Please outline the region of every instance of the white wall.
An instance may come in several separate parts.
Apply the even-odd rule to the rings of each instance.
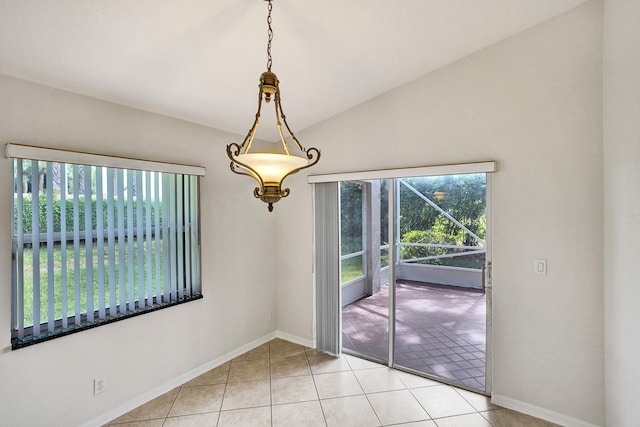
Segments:
[[[601,2],[596,0],[298,134],[306,147],[319,146],[323,157],[312,173],[323,173],[497,159],[499,169],[494,178],[494,394],[596,425],[604,423],[603,364],[603,226],[601,56]],[[0,355],[0,425],[81,424],[276,329],[266,319],[275,306],[278,329],[297,337],[313,340],[312,230],[311,189],[302,173],[288,179],[292,194],[277,204],[271,216],[251,195],[252,181],[229,174],[223,145],[240,137],[191,124],[0,76],[0,143],[15,142],[207,166],[207,174],[202,183],[203,300],[131,319],[16,351],[9,351],[9,240],[0,246],[0,276],[5,278],[0,290]],[[640,13],[632,2],[606,0],[607,64],[622,72],[606,72],[605,148],[607,297],[607,388],[608,425],[620,425],[640,417],[632,389],[640,377],[632,358],[638,351],[638,296],[633,239],[622,239],[623,232],[633,236],[633,219],[639,217],[638,184],[638,57],[631,67],[621,67],[636,44],[624,39],[639,36],[632,18]],[[10,204],[0,204],[0,234],[10,235]],[[92,378],[107,376],[108,392],[92,397]],[[533,276],[533,258],[548,259],[549,276]],[[11,180],[9,161],[0,158],[0,180]],[[266,253],[278,254],[275,265],[259,257]],[[0,197],[10,200],[10,186],[0,186]],[[125,343],[131,348],[126,351],[112,351]],[[185,323],[197,326],[181,331]]]
[[[640,238],[640,28],[637,21],[640,16],[640,1],[606,0],[604,18],[604,125],[605,263],[605,291],[606,393],[607,425],[625,427],[637,426],[640,419],[640,408],[637,389],[640,383],[640,365],[637,358],[640,353],[640,252],[638,245]]]
[[[491,160],[498,160],[498,171],[493,178],[494,277],[494,397],[556,420],[604,424],[603,360],[603,248],[602,119],[602,4],[594,1],[343,113],[298,135],[305,145],[322,149],[322,159],[312,174]],[[295,176],[289,183],[294,189],[289,199],[283,202],[277,220],[279,268],[277,291],[278,329],[312,339],[313,333],[311,186],[304,187],[305,176]],[[535,258],[548,259],[548,276],[534,276]]]
[[[17,142],[42,146],[205,166],[208,174],[201,182],[201,202],[203,289],[204,299],[93,329],[14,351],[10,351],[10,279],[11,169],[9,160],[0,158],[0,224],[0,235],[4,236],[0,249],[0,346],[0,426],[78,425],[87,422],[190,371],[273,331],[275,322],[268,322],[268,313],[274,310],[274,268],[261,255],[275,251],[272,239],[274,217],[267,214],[264,205],[252,197],[252,181],[230,173],[224,150],[226,144],[242,137],[172,119],[127,108],[6,77],[0,76],[0,143]],[[92,379],[102,376],[107,378],[107,392],[97,396],[92,395]]]

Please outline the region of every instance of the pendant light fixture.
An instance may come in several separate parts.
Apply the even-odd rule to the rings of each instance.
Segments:
[[[268,204],[268,210],[272,212],[274,203],[289,195],[291,189],[281,187],[285,178],[301,170],[315,165],[320,157],[320,151],[315,148],[304,148],[295,136],[288,124],[282,109],[278,77],[271,70],[272,63],[271,48],[273,33],[271,25],[272,0],[266,0],[268,4],[268,18],[267,71],[260,75],[258,107],[253,124],[241,145],[234,143],[227,145],[227,154],[231,161],[230,167],[232,172],[254,178],[260,185],[254,189],[254,196]],[[250,152],[259,124],[263,97],[266,104],[271,103],[272,97],[275,110],[275,121],[280,141],[281,149],[276,152]],[[285,129],[293,144],[288,144],[285,140],[282,127],[283,123]]]

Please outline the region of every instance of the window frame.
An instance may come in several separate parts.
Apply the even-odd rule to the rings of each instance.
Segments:
[[[16,183],[12,176],[12,221],[19,225],[11,227],[12,248],[11,293],[11,339],[12,349],[17,349],[95,327],[202,298],[200,238],[200,178],[205,175],[205,167],[182,165],[53,149],[10,143],[5,148],[6,157],[12,159],[12,170],[19,162],[14,159],[32,160],[31,180],[35,183],[36,172],[32,166],[38,162],[46,162],[46,172],[51,173],[53,163],[65,164],[70,168],[74,165],[83,165],[101,171],[105,168],[114,174],[123,169],[130,180],[133,175],[140,180],[141,192],[151,198],[151,176],[155,177],[155,197],[159,195],[159,186],[170,184],[170,188],[163,190],[161,197],[170,197],[166,202],[158,202],[155,207],[162,205],[162,216],[170,211],[171,221],[168,216],[162,222],[162,230],[153,229],[158,238],[150,239],[150,223],[140,224],[150,220],[150,201],[136,198],[137,208],[127,225],[130,233],[134,219],[138,221],[135,232],[143,234],[141,238],[124,233],[122,237],[131,241],[130,235],[138,242],[137,255],[145,257],[142,261],[134,259],[133,255],[118,257],[119,262],[125,258],[130,273],[132,263],[137,263],[137,267],[146,269],[144,273],[137,272],[134,279],[127,277],[133,290],[133,280],[142,279],[137,285],[139,294],[132,297],[131,291],[126,299],[127,311],[121,306],[123,299],[119,299],[114,307],[105,299],[104,284],[97,280],[100,291],[98,306],[93,306],[93,295],[86,297],[86,310],[78,314],[77,305],[74,314],[51,319],[53,311],[52,289],[55,278],[42,285],[48,286],[47,314],[45,322],[40,315],[40,323],[34,335],[34,325],[24,325],[24,309],[26,296],[23,289],[24,267],[19,257],[17,247],[25,244],[23,225],[23,210],[14,205],[16,198],[24,204],[23,196],[17,197]],[[32,206],[38,207],[42,200],[46,203],[47,219],[44,225],[32,215],[32,226],[38,226],[38,233],[31,233],[31,244],[39,243],[36,255],[42,250],[47,252],[47,264],[48,278],[52,273],[53,248],[52,241],[53,228],[47,233],[47,228],[52,226],[52,216],[53,206],[51,184],[49,180],[47,189],[32,191]],[[105,209],[95,209],[102,197],[96,197],[97,191],[107,191],[101,188],[104,176],[94,182],[85,176],[85,184],[99,186],[94,190],[85,188],[84,196],[91,195],[90,200],[84,199],[85,229],[81,233],[91,242],[84,248],[88,271],[93,268],[93,251],[88,255],[87,250],[92,249],[93,241],[102,237],[104,242],[95,246],[104,248],[107,235],[113,236],[110,227],[117,227],[113,222],[106,226],[97,227],[102,233],[97,232],[90,219],[85,218],[88,212],[92,216]],[[171,246],[170,252],[164,252],[162,268],[168,270],[164,273],[176,275],[178,286],[173,288],[175,281],[167,288],[167,279],[163,286],[151,282],[152,276],[144,276],[151,269],[146,263],[150,256],[144,249],[145,242],[148,248],[155,247],[157,252],[161,241],[165,248]],[[77,217],[74,221],[74,230],[68,230],[66,225],[60,227],[67,233],[74,234],[73,240],[64,240],[68,242],[78,239]],[[133,197],[129,191],[128,201],[117,201],[118,209],[125,203],[130,215]],[[40,258],[34,255],[33,275],[38,279]],[[80,284],[90,295],[94,288],[85,282]],[[38,294],[33,301],[39,303],[41,291],[38,281]],[[39,238],[44,228],[47,238],[44,242]],[[74,257],[80,257],[80,251],[74,246]],[[156,210],[154,225],[158,225],[159,214]],[[72,196],[77,207],[79,196]],[[37,201],[33,201],[33,193],[39,196]],[[182,210],[187,213],[189,217],[182,217]],[[161,175],[163,180],[161,185],[157,180]],[[39,307],[33,314],[33,318],[40,311]],[[111,202],[114,215],[116,207]],[[167,289],[172,297],[167,298]],[[107,268],[103,260],[102,269]],[[118,189],[118,196],[124,192]],[[46,245],[40,250],[40,244]],[[155,293],[163,289],[164,293]],[[65,201],[66,194],[60,201]],[[124,286],[120,291],[122,297]]]

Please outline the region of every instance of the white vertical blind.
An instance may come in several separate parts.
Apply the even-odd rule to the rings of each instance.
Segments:
[[[134,314],[201,297],[198,176],[152,171],[144,171],[30,160],[14,159],[13,206],[14,211],[12,280],[13,286],[12,317],[14,348]]]
[[[33,311],[33,324],[34,322],[33,333],[35,337],[40,336],[40,321],[41,317],[40,312],[40,257],[39,253],[40,249],[40,236],[38,230],[40,229],[39,216],[39,197],[32,196],[32,226],[33,234],[32,232],[33,276],[33,290],[32,297],[33,303],[32,307]],[[32,187],[35,183],[39,183],[39,169],[37,161],[32,161],[31,164],[32,179],[31,177]]]
[[[171,290],[171,300],[175,299],[177,296],[177,292],[176,285],[178,280],[177,273],[177,248],[174,244],[169,246],[170,254],[169,259],[170,279],[169,286]],[[177,242],[177,233],[178,235],[176,220],[176,202],[174,198],[170,198],[169,205],[169,239]],[[176,178],[172,175],[169,179],[169,190],[171,194],[176,194]]]
[[[119,266],[118,281],[117,290],[119,294],[120,304],[118,309],[120,313],[126,313],[127,309],[126,304],[127,300],[126,283],[126,272],[125,243],[126,243],[124,206],[125,202],[124,189],[125,191],[124,174],[125,170],[119,169],[117,172],[117,177],[118,201],[117,205],[118,255],[117,265]]]
[[[109,269],[108,272],[109,294],[109,307],[113,308],[112,314],[116,314],[114,308],[117,306],[116,281],[117,283],[115,267],[116,259],[115,252],[116,248],[115,231],[114,190],[114,181],[116,177],[113,169],[109,168],[107,170],[107,229],[107,256]]]
[[[143,201],[137,194],[138,192],[142,192],[142,171],[135,171],[136,195],[136,210],[135,219],[136,229],[135,240],[137,244],[137,276],[138,298],[138,304],[139,308],[145,308],[147,303],[146,299],[144,269],[144,226],[143,205]]]
[[[314,184],[314,205],[315,227],[314,231],[315,249],[316,318],[316,345],[318,349],[333,354],[340,354],[341,350],[340,303],[340,268],[339,264],[340,254],[339,234],[339,200],[338,183],[332,183]]]
[[[17,317],[14,322],[17,330],[19,339],[24,339],[24,258],[24,219],[23,214],[24,210],[23,191],[23,182],[22,177],[24,176],[22,160],[17,164],[16,175],[21,178],[16,182],[15,192],[17,190],[16,205],[16,214],[17,224],[15,230],[17,234],[16,245],[12,248],[16,253],[16,272],[13,276],[16,280],[16,298],[15,311]]]
[[[79,254],[80,250],[80,220],[79,216],[80,212],[79,205],[79,194],[80,196],[79,184],[80,170],[78,165],[73,165],[72,169],[73,177],[73,232],[74,250],[73,254],[74,264],[74,310],[75,316],[74,320],[75,324],[81,324],[80,296],[80,258]]]
[[[128,311],[135,311],[134,285],[135,275],[134,265],[135,267],[134,255],[135,251],[134,242],[134,198],[133,183],[134,171],[130,170],[127,170],[126,179],[126,217],[127,229],[126,233],[127,239],[127,244],[126,261],[122,265],[127,265],[127,280],[126,284],[127,294]],[[123,252],[123,257],[125,256]]]
[[[48,291],[47,296],[49,302],[54,300],[54,249],[54,239],[53,232],[54,228],[53,219],[53,185],[47,185],[46,190],[46,196],[47,234],[47,287]],[[47,316],[48,320],[48,324],[47,328],[48,332],[53,332],[55,328],[54,304],[49,303]],[[46,175],[51,176],[53,175],[53,165],[50,163],[46,163]]]
[[[156,234],[155,235],[154,244],[155,266],[155,272],[154,281],[156,289],[154,294],[159,295],[163,294],[164,284],[163,280],[161,280],[162,274],[161,253],[163,247],[159,239],[162,234],[160,223],[161,212],[160,207],[160,175],[158,172],[154,172],[154,185],[155,185],[153,194],[154,198],[155,216],[155,220],[154,225]]]
[[[61,190],[60,195],[60,239],[61,243],[60,247],[61,253],[61,283],[66,284],[68,279],[67,272],[67,245],[66,222],[67,214],[66,207],[67,181],[66,176],[67,172],[67,168],[65,164],[60,164],[60,186]],[[68,294],[67,289],[65,286],[61,291],[61,310],[62,328],[65,329],[68,327]],[[19,161],[18,163],[23,163]]]
[[[101,167],[97,167],[95,175],[96,177],[96,191],[95,195],[96,203],[96,227],[97,261],[98,275],[97,279],[98,285],[98,293],[99,319],[106,319],[105,289],[104,262],[104,245],[105,241],[104,226],[103,182],[103,175]]]
[[[191,264],[191,278],[200,278],[200,257],[196,255],[200,253],[199,242],[199,237],[198,204],[198,196],[199,192],[198,185],[199,180],[194,177],[190,177],[190,217],[189,221],[190,227],[190,241],[191,249],[190,253],[191,259],[190,266]]]
[[[151,209],[151,172],[145,172],[145,179],[145,198],[145,230],[146,240],[144,244],[144,248],[143,253],[146,257],[145,261],[146,265],[145,274],[145,280],[144,284],[146,287],[145,293],[148,299],[145,302],[147,306],[153,306],[152,294],[153,296],[152,289],[152,236]]]
[[[191,206],[190,201],[191,193],[190,189],[191,185],[189,178],[183,180],[184,184],[183,196],[184,202],[184,221],[181,223],[185,224],[184,234],[184,266],[191,266],[191,252],[192,248],[191,243],[191,230],[192,226],[191,221]],[[191,281],[191,268],[184,268],[185,274],[185,282],[188,283]]]
[[[163,264],[163,269],[164,295],[171,297],[171,264],[174,260],[173,254],[171,254],[169,241],[171,240],[170,225],[171,219],[170,206],[170,202],[166,201],[162,204],[163,213],[162,230],[162,235],[168,237],[162,239],[163,249],[163,254],[165,254],[165,261]],[[171,190],[170,184],[171,180],[169,175],[163,173],[162,180],[162,189],[163,201],[168,196]]]
[[[176,273],[178,282],[177,291],[178,289],[178,298],[183,298],[184,288],[184,276],[177,273],[183,271],[184,259],[183,255],[184,253],[184,232],[185,230],[183,220],[184,215],[183,206],[179,206],[176,202],[175,206],[176,212],[175,231],[177,239],[176,257],[177,261]],[[176,176],[176,200],[183,200],[184,190],[182,176]]]
[[[91,168],[85,166],[84,169],[84,213],[85,223],[84,234],[85,254],[86,276],[86,280],[84,288],[86,289],[86,313],[88,322],[93,322],[94,318],[94,308],[93,263],[92,211],[91,182]],[[74,255],[80,257],[79,252]]]

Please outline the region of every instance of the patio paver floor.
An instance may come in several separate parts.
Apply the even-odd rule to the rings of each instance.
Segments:
[[[396,333],[395,364],[479,390],[485,390],[485,372],[486,312],[485,293],[479,290],[399,280],[396,285]],[[388,360],[388,286],[383,286],[378,293],[355,302],[343,308],[343,348],[384,360]]]

